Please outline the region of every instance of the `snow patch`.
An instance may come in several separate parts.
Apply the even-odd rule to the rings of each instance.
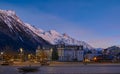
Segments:
[[[15,12],[11,10],[7,10],[8,15],[11,16],[15,15]]]

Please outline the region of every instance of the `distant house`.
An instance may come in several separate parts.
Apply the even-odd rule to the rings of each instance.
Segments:
[[[84,55],[83,46],[72,45],[68,45],[60,44],[62,45],[57,45],[57,49],[59,58],[59,61],[83,61],[84,59]]]

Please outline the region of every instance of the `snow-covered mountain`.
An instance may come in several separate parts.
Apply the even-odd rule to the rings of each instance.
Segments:
[[[38,29],[34,27],[27,23],[25,23],[26,27],[27,27],[32,30],[35,34],[41,37],[45,40],[54,45],[59,44],[72,45],[83,45],[84,48],[89,49],[93,49],[90,45],[83,41],[79,41],[72,38],[66,34],[64,33],[65,34],[61,34],[54,30],[46,31],[41,30],[43,29]]]
[[[0,47],[3,47],[1,48],[8,46],[9,46],[15,49],[19,49],[20,47],[24,48],[28,50],[31,49],[31,50],[35,50],[38,45],[43,45],[41,46],[46,45],[50,45],[49,42],[45,41],[44,39],[37,35],[30,29],[23,23],[25,22],[23,22],[18,18],[20,17],[17,17],[14,11],[6,10],[0,10]]]
[[[29,47],[28,50],[31,47],[37,47],[39,45],[54,45],[64,43],[66,45],[84,45],[82,46],[86,49],[92,49],[92,47],[90,45],[83,41],[79,41],[72,38],[66,34],[61,34],[55,31],[56,30],[45,31],[41,29],[36,28],[27,23],[25,23],[18,18],[20,17],[17,17],[14,11],[8,10],[0,10],[0,46],[10,45],[15,44],[14,45],[19,47],[16,48],[23,47],[27,47],[25,46]],[[11,43],[12,41],[12,44]]]
[[[115,56],[120,54],[120,46],[116,45],[114,46],[109,47],[105,49],[104,50],[106,54],[108,54],[115,55]]]
[[[120,46],[119,45],[116,45],[106,48],[108,50],[112,50],[119,49],[120,51]]]

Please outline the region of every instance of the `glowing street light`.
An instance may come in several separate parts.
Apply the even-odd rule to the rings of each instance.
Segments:
[[[23,55],[23,50],[24,49],[20,48],[20,53],[21,61],[23,61],[23,57],[22,59]]]
[[[20,52],[23,53],[23,49],[21,48],[20,47]]]
[[[50,51],[53,52],[53,49],[51,47]]]
[[[51,47],[50,52],[50,58],[48,59],[52,60],[52,56],[53,50]]]
[[[2,52],[0,53],[2,57],[2,62],[3,60],[3,56],[4,52]]]
[[[5,52],[1,52],[1,55],[5,54],[3,53]]]

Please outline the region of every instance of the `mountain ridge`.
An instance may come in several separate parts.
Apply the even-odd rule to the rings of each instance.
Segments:
[[[35,33],[39,36],[46,40],[47,41],[54,45],[64,43],[66,45],[83,45],[84,47],[85,48],[90,49],[94,49],[94,48],[90,46],[90,45],[83,41],[79,41],[71,37],[65,33],[63,34],[58,33],[56,30],[53,30],[45,31],[41,29],[37,29],[33,28],[30,24],[26,23],[27,26]]]
[[[58,44],[63,43],[66,45],[83,45],[85,49],[93,49],[90,45],[83,41],[79,41],[74,39],[68,35],[66,34],[61,34],[54,30],[46,31],[45,31],[41,29],[36,28],[27,23],[25,23],[21,20],[19,18],[14,11],[8,10],[0,10],[0,37],[1,43],[0,41],[1,46],[0,44],[1,47],[6,45],[8,44],[12,45],[5,40],[10,39],[11,43],[12,41],[14,45],[15,44],[16,46],[13,45],[14,46],[12,47],[17,47],[16,49],[20,48],[21,47],[26,48],[24,49],[28,49],[30,48],[35,50],[35,49],[38,45],[45,46],[49,46]],[[4,39],[5,36],[8,39]],[[2,41],[5,43],[7,44],[4,44],[3,44]],[[17,45],[18,44],[18,46]]]
[[[12,46],[14,50],[15,49],[19,49],[21,47],[28,50],[28,51],[31,50],[29,51],[34,50],[35,52],[35,50],[38,45],[43,45],[41,46],[46,45],[50,45],[48,42],[43,39],[32,32],[29,28],[25,26],[24,22],[23,22],[18,18],[20,17],[15,16],[17,15],[11,12],[13,11],[8,10],[10,11],[3,10],[1,11],[0,9],[0,34],[1,32],[0,41],[1,39],[0,44],[1,44],[0,46],[3,47],[8,46]],[[7,41],[7,39],[10,39],[10,41]],[[10,42],[11,40],[11,44]]]

